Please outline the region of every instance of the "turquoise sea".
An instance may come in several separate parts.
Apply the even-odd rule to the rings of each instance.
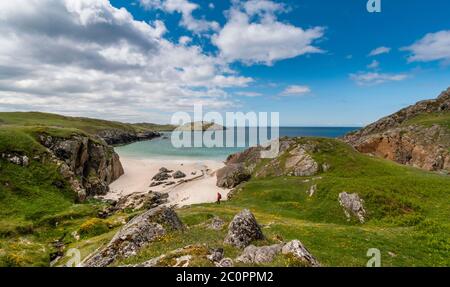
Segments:
[[[154,139],[150,141],[144,141],[114,148],[120,155],[125,157],[142,158],[177,159],[186,159],[221,160],[225,160],[228,155],[241,151],[249,147],[248,135],[252,132],[252,128],[237,128],[235,131],[235,147],[187,147],[177,148],[172,145],[170,132],[163,133],[162,137]],[[354,127],[281,127],[279,130],[280,137],[289,136],[287,137],[309,136],[335,138],[340,137],[351,131],[358,129]],[[237,133],[245,132],[245,140],[238,141]],[[202,132],[193,132],[191,138],[194,143],[195,134],[202,136]],[[270,139],[270,129],[268,133]]]

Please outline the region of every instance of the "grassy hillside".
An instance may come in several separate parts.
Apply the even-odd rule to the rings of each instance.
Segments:
[[[75,204],[75,195],[68,185],[57,171],[57,167],[47,159],[48,155],[46,150],[37,140],[37,134],[45,133],[58,137],[68,137],[75,134],[93,134],[105,129],[118,129],[126,131],[137,131],[154,130],[155,126],[141,126],[84,118],[75,118],[43,113],[0,113],[0,154],[7,153],[19,154],[28,156],[30,160],[30,165],[26,167],[15,165],[0,156],[0,266],[48,266],[50,254],[56,250],[52,245],[53,241],[62,238],[67,241],[74,240],[67,230],[71,229],[78,230],[84,222],[89,220],[96,216],[97,212],[104,204],[99,202],[89,202],[82,204]],[[109,222],[108,226],[115,226]]]
[[[151,244],[136,256],[115,263],[116,265],[138,263],[190,244],[206,243],[210,247],[224,247],[226,257],[235,258],[241,251],[222,244],[227,230],[218,231],[206,229],[204,223],[217,214],[228,222],[243,208],[249,208],[255,215],[260,224],[264,225],[263,231],[267,237],[267,241],[255,242],[258,246],[274,243],[281,237],[285,240],[300,239],[324,266],[365,266],[368,259],[365,254],[369,248],[377,248],[382,252],[382,266],[450,266],[450,260],[450,177],[402,166],[392,162],[359,154],[345,144],[338,141],[326,139],[301,139],[301,141],[316,141],[320,151],[314,154],[314,159],[320,163],[326,162],[331,165],[331,170],[314,177],[285,177],[254,179],[240,187],[233,199],[220,205],[205,204],[184,208],[177,211],[189,229],[183,233],[171,233],[160,241]],[[368,213],[368,221],[362,225],[355,220],[348,222],[338,202],[338,194],[343,191],[358,193],[365,201],[365,207]],[[82,249],[82,254],[86,255],[108,240],[112,235],[104,234],[85,241],[77,242],[70,246]],[[293,262],[279,256],[271,265],[286,266]],[[306,192],[313,184],[317,184],[317,192],[310,198]],[[211,264],[206,261],[193,263],[200,266]]]
[[[435,124],[439,125],[450,130],[450,112],[446,112],[434,113],[422,114],[415,117],[402,124],[404,125],[408,125],[417,124],[429,127]]]
[[[77,117],[68,117],[54,114],[35,112],[8,112],[6,113],[0,113],[0,127],[7,125],[31,127],[29,126],[38,127],[50,127],[58,129],[77,129],[89,134],[94,134],[102,130],[111,129],[120,129],[120,130],[136,132],[149,130],[156,131],[170,130],[172,129],[170,125],[162,125],[142,123],[140,124],[129,124],[112,121]]]

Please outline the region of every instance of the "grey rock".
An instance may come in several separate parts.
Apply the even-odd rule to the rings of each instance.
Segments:
[[[249,245],[252,241],[257,240],[262,240],[265,238],[260,227],[257,222],[253,214],[247,209],[245,209],[235,216],[229,225],[227,235],[224,241],[225,244],[228,244],[239,248],[243,248]]]
[[[232,259],[230,258],[223,258],[220,262],[216,263],[215,264],[216,267],[223,267],[227,268],[228,267],[233,267],[234,265],[234,263]]]
[[[237,262],[248,263],[256,263],[254,264],[268,263],[273,261],[277,254],[281,252],[283,245],[281,244],[274,244],[276,245],[258,247],[251,245],[245,248],[242,254],[238,257],[236,259]]]
[[[169,173],[164,171],[161,171],[159,172],[153,176],[152,180],[155,181],[164,181],[170,178],[171,177]]]
[[[142,247],[166,234],[168,230],[182,230],[183,226],[177,215],[172,209],[165,207],[157,207],[159,208],[152,209],[134,218],[127,223],[122,228],[112,239],[104,249],[88,257],[82,264],[83,266],[90,267],[106,267],[119,257],[126,258],[137,254],[137,253]]]
[[[241,162],[236,164],[229,164],[217,171],[216,175],[217,177],[217,181],[216,186],[224,188],[233,188],[245,181],[248,181],[251,177],[251,175]]]
[[[209,254],[207,255],[207,259],[213,262],[219,262],[223,259],[224,251],[222,248],[217,248],[215,249],[211,249],[209,250]]]
[[[220,217],[216,216],[213,219],[212,217],[210,224],[209,223],[208,228],[215,230],[221,230],[225,224],[225,223]]]
[[[339,201],[340,205],[344,208],[344,212],[347,218],[350,220],[352,214],[357,217],[360,222],[364,224],[366,212],[363,205],[363,201],[359,196],[359,195],[355,193],[351,194],[345,193],[347,192],[343,192],[339,194]]]
[[[320,267],[320,263],[318,261],[306,248],[299,240],[292,240],[284,245],[282,248],[282,254],[287,255],[289,254],[302,261],[308,266],[315,267]]]
[[[184,173],[180,171],[176,171],[176,172],[172,174],[172,175],[174,179],[178,179],[186,177],[186,173],[185,175]]]

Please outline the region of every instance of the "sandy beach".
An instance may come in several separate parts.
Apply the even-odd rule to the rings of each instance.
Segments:
[[[103,198],[108,199],[116,199],[134,193],[141,193],[150,191],[150,190],[169,194],[169,205],[176,205],[180,207],[193,204],[216,202],[218,192],[222,194],[222,198],[226,200],[229,190],[220,188],[216,186],[216,179],[215,172],[219,169],[224,166],[224,162],[211,160],[171,159],[139,159],[121,156],[120,159],[125,172],[121,177],[110,185],[110,192]],[[166,182],[174,181],[174,185],[162,185],[150,187],[152,181],[152,177],[159,172],[162,167],[175,171],[182,171],[187,177],[180,179],[170,179]]]

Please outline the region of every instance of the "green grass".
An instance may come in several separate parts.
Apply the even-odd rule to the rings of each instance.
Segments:
[[[450,112],[442,112],[438,113],[434,113],[422,114],[415,117],[403,123],[403,125],[410,125],[415,124],[422,125],[428,127],[429,127],[435,124],[439,125],[448,129],[450,129]]]
[[[357,153],[347,145],[338,141],[323,139],[303,139],[299,141],[315,141],[318,145],[318,151],[312,156],[320,163],[327,163],[331,166],[330,170],[315,177],[300,178],[292,177],[285,177],[254,179],[243,185],[233,199],[220,205],[204,204],[183,208],[176,211],[189,228],[184,232],[171,233],[162,239],[147,246],[137,256],[117,261],[115,265],[136,264],[187,245],[204,243],[211,247],[224,247],[226,257],[236,258],[241,250],[222,245],[227,230],[216,231],[205,228],[205,222],[217,215],[229,223],[234,215],[244,208],[249,208],[255,215],[260,224],[264,225],[263,231],[267,239],[254,244],[261,245],[276,243],[281,236],[285,241],[299,238],[324,266],[365,266],[369,258],[365,255],[369,248],[378,248],[382,255],[382,266],[450,266],[450,177],[399,165],[395,163]],[[367,212],[367,223],[361,224],[354,219],[348,222],[338,202],[338,194],[343,191],[357,193],[364,199]],[[267,265],[286,266],[293,265],[287,257],[279,256],[275,261]],[[317,184],[317,192],[311,198],[305,193],[312,184]],[[194,265],[209,266],[208,261],[193,261]]]
[[[31,127],[41,127],[61,129],[77,129],[89,134],[95,134],[100,131],[110,129],[118,129],[126,131],[135,132],[153,130],[151,131],[157,130],[161,131],[167,129],[172,130],[171,125],[143,124],[129,124],[112,121],[78,117],[68,117],[55,114],[36,112],[4,112],[0,114],[0,127],[7,125]]]

